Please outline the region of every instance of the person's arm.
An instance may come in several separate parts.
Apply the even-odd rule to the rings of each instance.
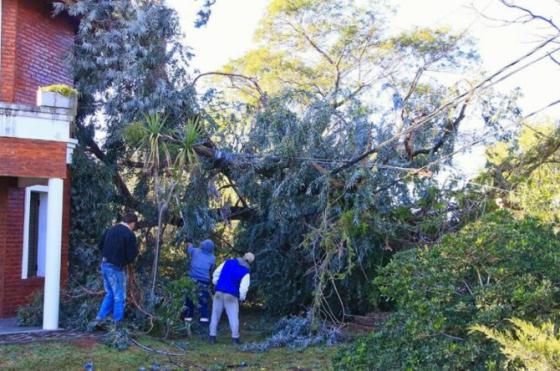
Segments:
[[[239,290],[240,294],[240,298],[238,298],[242,301],[244,301],[246,297],[250,284],[250,275],[248,272],[243,278],[241,281]]]
[[[100,239],[98,243],[98,247],[101,252],[102,252],[105,246],[105,240],[107,232],[107,230],[105,230]]]
[[[218,281],[222,270],[225,263],[225,262],[216,268],[216,269],[213,274],[213,277],[212,281],[214,285],[216,285]]]
[[[213,257],[209,271],[209,276],[212,277],[212,271],[214,270],[215,266],[215,257]]]
[[[129,236],[128,241],[126,248],[127,265],[133,262],[138,254],[137,240],[135,235],[131,231],[131,236]]]
[[[192,243],[188,242],[190,243],[187,243],[187,246],[186,251],[189,255],[193,256],[192,255],[194,251],[194,248]]]

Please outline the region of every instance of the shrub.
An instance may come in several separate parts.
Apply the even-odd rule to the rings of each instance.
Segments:
[[[43,291],[41,290],[36,292],[33,296],[32,301],[28,305],[20,306],[17,311],[17,322],[18,326],[42,326],[43,295]]]
[[[478,331],[500,344],[502,353],[507,357],[509,365],[520,361],[526,369],[531,370],[551,371],[560,369],[560,338],[555,331],[555,325],[551,322],[546,322],[537,327],[530,323],[519,319],[514,318],[509,321],[513,324],[514,330],[501,332],[485,326],[477,325],[471,328],[472,331]]]
[[[360,339],[335,357],[336,369],[492,369],[501,366],[504,360],[496,345],[478,334],[468,332],[471,326],[484,325],[499,329],[504,327],[510,317],[545,320],[553,318],[558,313],[559,294],[560,242],[550,226],[544,225],[533,219],[516,220],[508,213],[500,211],[485,216],[479,221],[469,225],[456,234],[448,235],[434,246],[397,253],[376,280],[383,295],[395,302],[397,312],[388,322],[382,331]]]

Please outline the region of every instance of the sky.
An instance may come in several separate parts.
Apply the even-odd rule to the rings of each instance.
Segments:
[[[482,71],[493,72],[524,54],[543,40],[544,35],[551,35],[544,23],[534,22],[522,25],[505,25],[487,18],[511,19],[520,14],[505,7],[497,0],[388,0],[398,8],[391,20],[391,28],[396,31],[428,26],[433,27],[447,26],[458,31],[468,30],[469,34],[477,40],[479,53],[482,59]],[[202,0],[167,0],[168,4],[176,9],[180,17],[187,44],[192,47],[195,57],[192,62],[194,67],[202,72],[218,70],[231,59],[239,57],[253,47],[253,34],[268,4],[269,0],[217,0],[208,24],[203,28],[195,29],[193,24]],[[538,110],[553,101],[560,99],[560,66],[547,58],[528,68],[496,86],[497,89],[506,92],[517,87],[521,88],[524,95],[520,100],[520,104],[525,114]],[[516,4],[523,5],[560,23],[560,4],[555,0],[515,0]],[[560,104],[541,114],[556,119],[560,117]],[[469,166],[467,162],[467,173],[476,172],[480,164]],[[555,54],[560,60],[560,52]]]
[[[448,26],[460,31],[467,30],[477,40],[483,63],[483,69],[489,72],[494,71],[534,47],[546,32],[544,25],[537,22],[525,25],[514,25],[502,26],[498,23],[487,19],[479,13],[492,17],[502,19],[513,18],[517,13],[506,8],[496,0],[391,0],[390,4],[395,4],[398,10],[392,20],[392,28],[405,30],[416,26]],[[252,36],[268,4],[268,0],[216,0],[208,26],[196,30],[193,25],[196,14],[202,0],[167,0],[169,5],[175,8],[180,16],[187,44],[191,46],[196,56],[193,61],[193,66],[203,72],[217,70],[230,59],[240,57],[254,45]],[[521,102],[523,109],[528,113],[538,109],[555,100],[560,99],[560,66],[547,59],[522,72],[500,85],[500,89],[509,90],[517,86],[521,87],[525,95]],[[518,4],[527,6],[536,11],[560,22],[560,7],[555,0],[517,0]],[[548,115],[560,116],[560,107],[546,111]]]

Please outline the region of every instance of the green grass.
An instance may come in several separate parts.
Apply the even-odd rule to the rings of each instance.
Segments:
[[[174,357],[164,356],[144,351],[133,345],[128,350],[122,351],[115,350],[102,344],[89,341],[48,342],[18,345],[11,345],[0,347],[0,369],[53,370],[81,370],[86,362],[93,361],[96,370],[138,370],[139,366],[149,370],[154,361],[163,369],[186,369],[230,370],[234,369],[247,370],[325,370],[331,368],[330,357],[335,349],[326,347],[312,347],[302,351],[295,351],[287,349],[273,349],[265,353],[246,353],[231,344],[227,332],[227,326],[224,322],[221,327],[225,331],[219,336],[217,345],[210,345],[203,335],[194,335],[190,338],[181,338],[173,340],[180,345],[186,345],[186,356]],[[171,344],[147,337],[137,339],[143,344],[156,349],[178,352],[180,351]],[[258,330],[252,330],[250,325],[242,333],[243,341],[253,341],[264,337]]]

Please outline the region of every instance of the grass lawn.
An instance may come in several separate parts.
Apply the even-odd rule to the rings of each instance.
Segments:
[[[186,356],[165,356],[147,352],[133,345],[128,350],[122,351],[115,350],[92,340],[78,340],[66,342],[48,342],[18,345],[0,346],[0,369],[51,370],[83,370],[86,362],[92,361],[96,370],[137,370],[143,366],[148,371],[155,362],[162,370],[190,369],[227,370],[323,370],[331,368],[330,358],[334,351],[332,347],[312,347],[300,352],[287,349],[272,349],[264,353],[246,353],[231,344],[227,332],[227,325],[223,322],[221,327],[223,331],[218,338],[218,343],[211,346],[203,335],[194,335],[190,338],[173,340],[186,348]],[[152,338],[144,337],[138,339],[142,344],[156,349],[179,352],[172,344],[159,341]],[[258,329],[252,330],[249,324],[242,333],[242,340],[253,341],[264,338]]]

